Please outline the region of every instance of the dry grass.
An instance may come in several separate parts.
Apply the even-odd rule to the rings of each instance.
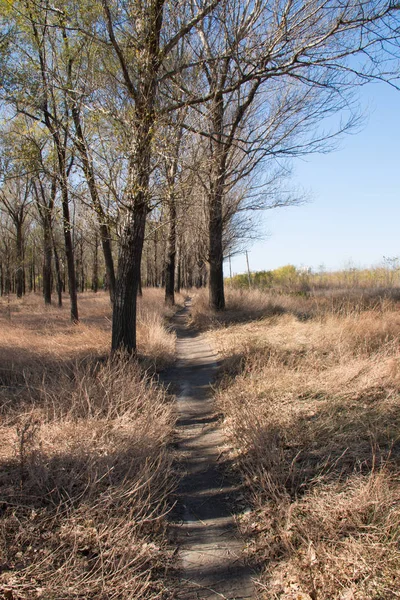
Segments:
[[[211,312],[208,306],[208,294],[206,290],[194,291],[193,296],[192,318],[195,325],[201,329],[218,328],[234,323],[247,322],[283,314],[290,314],[301,320],[316,319],[326,316],[349,316],[369,310],[381,312],[386,312],[391,309],[396,310],[399,302],[389,292],[373,290],[350,290],[346,292],[339,290],[326,290],[308,294],[282,294],[273,289],[265,291],[256,288],[249,290],[231,288],[227,287],[225,292],[227,308],[223,313]]]
[[[13,302],[10,314],[5,300],[1,305],[1,355],[0,486],[0,596],[8,600],[127,599],[135,598],[158,599],[170,597],[163,581],[169,562],[165,538],[165,518],[169,493],[174,484],[167,445],[173,428],[173,408],[165,395],[143,370],[143,364],[163,366],[174,358],[174,335],[165,329],[160,290],[147,290],[139,308],[139,348],[143,356],[140,364],[123,356],[107,359],[110,334],[110,308],[106,295],[85,294],[80,299],[82,322],[77,326],[70,325],[68,309],[44,308],[39,299],[32,297]]]
[[[56,307],[45,307],[40,295],[28,295],[18,301],[14,296],[9,304],[7,298],[0,298],[0,325],[2,333],[0,343],[2,361],[0,375],[9,376],[14,372],[19,376],[24,371],[36,370],[45,364],[49,366],[59,362],[73,361],[103,357],[108,354],[111,341],[111,310],[108,294],[104,293],[88,293],[79,295],[80,324],[71,325],[68,301],[61,310]],[[138,349],[141,360],[147,365],[157,369],[167,366],[173,362],[175,357],[175,334],[167,329],[166,319],[172,314],[172,310],[165,307],[163,300],[163,291],[158,289],[145,289],[143,297],[138,299],[138,318],[137,327]]]
[[[252,322],[245,308],[250,305],[252,314],[257,314],[256,296],[242,294],[242,304],[231,310],[230,321],[242,322],[224,327],[220,320],[210,335],[224,359],[225,375],[217,395],[236,453],[236,460],[247,482],[253,510],[241,522],[254,536],[248,551],[256,553],[265,566],[260,582],[260,591],[266,599],[361,600],[389,600],[399,596],[400,577],[400,315],[395,302],[375,298],[374,306],[362,299],[357,305],[356,298],[326,299],[321,303],[312,298],[280,297],[275,300],[283,309],[268,309],[271,298],[260,299],[258,306],[268,316]],[[210,325],[214,319],[198,303],[194,317]]]

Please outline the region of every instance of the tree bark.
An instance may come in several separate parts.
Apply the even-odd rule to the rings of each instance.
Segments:
[[[77,299],[76,278],[74,255],[73,245],[71,231],[71,226],[69,208],[68,190],[65,172],[61,174],[62,207],[63,217],[63,228],[68,277],[69,294],[70,298],[71,308],[70,307],[71,321],[77,324],[79,320]]]
[[[224,102],[222,93],[218,92],[215,97],[212,108],[213,114],[213,132],[214,138],[213,142],[209,202],[209,304],[211,309],[218,311],[225,310],[225,305],[223,271],[223,219],[222,204],[225,184],[226,162],[226,153],[223,140],[223,124]]]
[[[16,250],[17,266],[15,278],[16,282],[16,294],[19,299],[24,295],[24,276],[23,253],[23,241],[22,224],[19,220],[15,222],[16,228]]]
[[[151,165],[151,146],[154,115],[148,108],[148,103],[144,102],[137,108],[138,124],[136,134],[134,138],[131,158],[129,168],[129,179],[132,183],[130,195],[127,199],[127,206],[130,206],[121,237],[115,295],[113,309],[112,342],[112,351],[124,350],[130,353],[136,353],[136,317],[137,297],[141,268],[141,261],[149,203],[148,194]],[[143,97],[148,99],[151,90],[147,90]]]
[[[147,213],[147,205],[142,199],[138,198],[131,213],[123,234],[121,242],[113,310],[112,337],[112,350],[125,350],[133,354],[136,350],[136,319],[137,297],[139,282],[141,257],[144,239]],[[139,192],[138,196],[143,195]]]
[[[154,243],[154,261],[153,259],[154,267],[154,286],[157,287],[159,286],[159,281],[158,260],[158,230],[157,221],[156,223],[154,233],[153,241]]]
[[[180,254],[181,254],[180,244],[177,244],[175,261],[176,263],[176,272],[175,283],[174,292],[179,293],[181,289],[181,258]]]
[[[209,300],[210,308],[217,311],[224,310],[225,306],[223,271],[223,259],[222,236],[223,232],[222,217],[222,205],[221,198],[213,198],[210,205],[209,240],[210,245],[209,254],[209,263],[210,267],[209,274]]]
[[[136,309],[140,270],[147,215],[149,211],[149,184],[151,169],[151,159],[155,120],[155,103],[157,91],[157,75],[160,65],[160,33],[162,24],[164,0],[154,0],[148,3],[148,13],[143,24],[143,45],[139,52],[138,71],[135,75],[137,83],[135,88],[129,76],[129,69],[116,39],[107,2],[103,1],[106,14],[109,36],[120,61],[125,81],[135,105],[130,158],[128,171],[127,206],[129,206],[126,224],[122,232],[113,312],[112,351],[124,350],[130,353],[136,353]]]
[[[96,231],[95,238],[94,248],[93,259],[92,282],[92,291],[95,293],[99,292],[98,291],[99,283],[99,279],[98,275],[99,271],[98,264],[98,235]]]
[[[44,251],[43,274],[43,291],[44,301],[46,305],[51,305],[52,299],[51,297],[52,293],[52,246],[51,223],[49,215],[45,215],[43,222],[43,247]]]
[[[55,241],[52,234],[52,240],[54,256],[55,266],[57,281],[57,286],[56,284],[58,299],[58,307],[61,308],[62,306],[62,301],[63,283],[60,262],[58,253]]]
[[[175,289],[175,270],[176,248],[176,202],[173,194],[171,193],[168,199],[168,223],[167,246],[165,272],[165,303],[172,307],[175,303],[174,291]]]

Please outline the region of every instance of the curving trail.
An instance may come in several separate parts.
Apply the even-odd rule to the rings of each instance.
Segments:
[[[217,369],[217,357],[200,334],[188,327],[187,320],[191,301],[187,301],[184,309],[176,314],[173,322],[177,335],[177,365],[169,374],[166,380],[179,390],[177,394],[178,426],[178,466],[183,475],[177,494],[177,505],[171,525],[171,536],[178,549],[180,578],[176,598],[181,600],[224,599],[234,600],[256,598],[252,579],[253,573],[243,560],[243,543],[235,524],[235,499],[241,493],[238,485],[230,481],[227,473],[226,440],[220,428],[214,406],[210,384],[215,377]]]

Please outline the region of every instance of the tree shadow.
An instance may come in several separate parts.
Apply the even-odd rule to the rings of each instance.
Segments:
[[[0,581],[0,591],[9,590],[7,598],[31,597],[39,598],[38,590],[44,597],[91,598],[107,597],[116,586],[129,585],[147,590],[149,586],[149,573],[157,570],[161,555],[164,561],[164,571],[169,567],[167,554],[161,552],[164,513],[167,509],[166,498],[174,482],[168,479],[169,466],[158,450],[132,443],[128,448],[105,452],[101,445],[93,450],[88,444],[60,450],[56,447],[46,453],[44,448],[26,439],[25,446],[20,446],[19,456],[0,460],[0,542],[2,550],[0,561],[0,572],[5,579]],[[154,576],[154,589],[165,588],[162,582],[156,583]],[[3,582],[11,582],[3,590]]]
[[[356,474],[368,476],[377,469],[387,467],[389,471],[400,472],[400,404],[395,402],[386,403],[392,392],[380,386],[351,397],[338,398],[323,394],[317,394],[312,397],[313,409],[293,418],[286,418],[279,424],[258,423],[255,436],[256,442],[243,459],[245,463],[252,465],[255,469],[269,474],[263,481],[273,481],[273,488],[282,490],[293,500],[302,496],[315,486],[327,483],[344,482]],[[307,401],[307,392],[297,402]]]

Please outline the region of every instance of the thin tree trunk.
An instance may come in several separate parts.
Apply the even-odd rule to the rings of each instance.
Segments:
[[[97,231],[95,235],[95,240],[93,258],[92,284],[92,290],[95,294],[96,293],[98,292],[99,280],[98,274],[99,270],[98,265],[98,236]]]
[[[58,253],[54,238],[53,239],[53,248],[55,265],[57,281],[57,286],[58,303],[58,307],[62,308],[62,302],[63,282],[61,272],[60,262]]]
[[[46,214],[43,220],[43,241],[44,251],[43,274],[43,289],[44,301],[46,305],[51,305],[52,297],[51,299],[52,291],[52,244],[51,225],[51,221],[48,214]]]
[[[85,142],[81,123],[79,110],[74,99],[71,113],[72,112],[77,138],[76,145],[81,156],[83,168],[92,202],[94,208],[99,222],[102,247],[104,258],[111,303],[114,301],[115,289],[115,273],[113,257],[112,253],[111,236],[110,230],[104,210],[102,205],[100,199],[95,181],[94,171]]]
[[[156,228],[154,232],[154,287],[158,287],[159,282],[158,263],[158,240],[157,225]]]
[[[142,265],[143,261],[141,258],[140,269],[138,285],[137,295],[140,297],[144,296],[143,295],[142,286]]]
[[[32,266],[33,284],[33,292],[36,293],[36,265],[35,254],[33,255]]]
[[[165,303],[170,306],[175,305],[174,289],[175,291],[175,269],[176,247],[176,205],[174,196],[171,194],[168,200],[168,208],[169,212],[168,219],[167,250],[166,254],[165,277]]]
[[[31,24],[39,55],[41,76],[43,85],[42,92],[43,97],[41,97],[44,120],[45,124],[53,139],[57,155],[58,167],[58,172],[61,190],[61,199],[63,218],[63,228],[68,275],[70,302],[71,300],[71,318],[72,322],[77,323],[79,319],[78,310],[74,256],[69,209],[68,178],[66,159],[66,149],[68,137],[68,128],[64,132],[64,138],[61,140],[61,131],[56,124],[57,122],[51,115],[49,107],[49,98],[53,98],[49,92],[48,74],[45,55],[36,23],[32,20]],[[72,64],[70,60],[67,68],[71,68]]]
[[[81,278],[81,292],[85,292],[85,272],[84,265],[83,246],[83,238],[81,238],[80,249],[80,258]]]
[[[181,259],[179,258],[177,262],[177,272],[175,288],[175,292],[179,293],[181,289]]]
[[[151,259],[149,250],[148,248],[146,255],[147,262],[146,279],[146,285],[147,287],[151,287],[152,285],[152,274]]]
[[[67,267],[69,292],[71,307],[70,311],[71,317],[71,321],[74,323],[78,323],[79,319],[77,297],[76,278],[74,254],[71,230],[71,225],[69,207],[68,186],[66,178],[65,163],[65,155],[60,158],[60,166],[62,201],[63,223],[63,229]]]
[[[177,233],[176,238],[176,245],[175,268],[175,282],[174,289],[175,293],[179,293],[181,288],[181,252],[182,254],[181,247],[181,242],[179,241],[179,237]]]
[[[22,222],[19,221],[15,223],[16,225],[16,244],[17,266],[15,278],[16,282],[16,294],[18,298],[22,297],[24,293],[24,275],[23,252],[23,243]]]

